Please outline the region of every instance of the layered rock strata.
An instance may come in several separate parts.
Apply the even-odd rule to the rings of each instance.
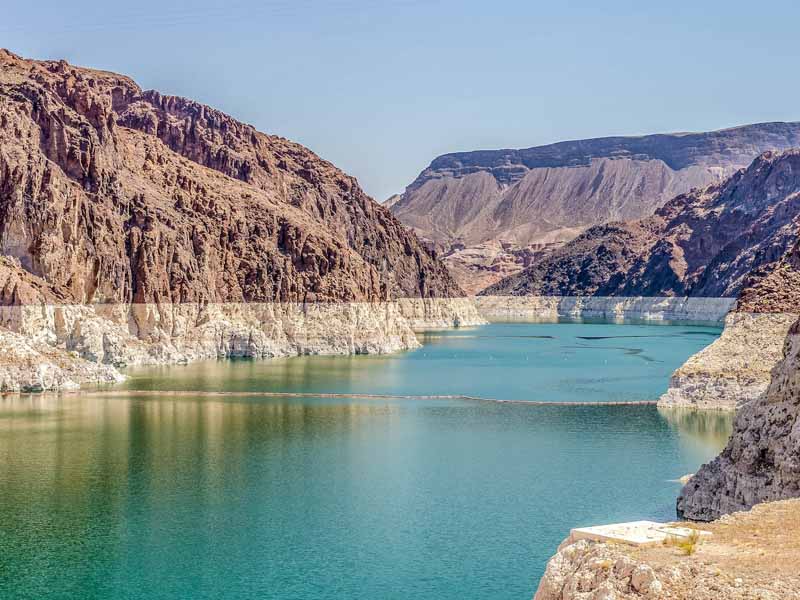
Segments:
[[[391,210],[406,224],[439,250],[466,290],[477,280],[487,286],[530,265],[524,258],[546,246],[560,246],[592,226],[619,220],[639,219],[650,215],[675,196],[722,181],[765,151],[800,147],[800,123],[764,123],[705,133],[651,135],[638,137],[614,137],[571,141],[524,149],[450,153],[436,158],[399,197],[390,198]]]
[[[638,320],[722,323],[726,315],[736,303],[734,298],[641,297],[561,296],[477,296],[474,300],[479,313],[488,320],[557,320],[561,318],[593,318],[607,320]]]
[[[685,518],[703,521],[716,519],[721,515],[749,508],[759,503],[800,496],[800,322],[796,322],[789,330],[783,350],[784,358],[775,368],[767,392],[738,411],[734,424],[733,433],[727,446],[717,458],[702,467],[683,489],[677,503],[678,514]]]

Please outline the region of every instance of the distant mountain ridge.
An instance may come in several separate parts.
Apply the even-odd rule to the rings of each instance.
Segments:
[[[530,267],[487,288],[485,294],[516,295],[678,296],[736,297],[755,275],[764,280],[795,246],[800,228],[800,148],[781,153],[767,152],[760,156],[745,170],[739,171],[722,184],[676,197],[650,217],[636,221],[612,223],[594,227]]]
[[[721,182],[765,151],[800,147],[800,122],[775,122],[749,125],[704,133],[657,134],[635,137],[610,137],[570,141],[517,150],[498,150],[451,153],[436,158],[389,207],[396,216],[441,253],[464,288],[473,292],[499,279],[525,267],[519,256],[541,251],[543,246],[557,247],[592,226],[610,222],[634,220],[651,215],[674,196]],[[499,243],[512,253],[496,252]]]
[[[572,166],[588,166],[595,158],[626,158],[636,160],[660,160],[676,171],[694,165],[719,166],[723,164],[746,164],[766,146],[800,145],[800,122],[768,122],[741,126],[708,132],[687,132],[630,136],[612,136],[560,142],[523,149],[482,150],[444,154],[434,159],[431,164],[408,188],[413,190],[438,174],[449,171],[456,175],[463,175],[482,170],[489,170],[500,183],[510,185],[516,182],[530,169]]]

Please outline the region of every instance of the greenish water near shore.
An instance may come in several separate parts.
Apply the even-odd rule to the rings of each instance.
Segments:
[[[132,370],[126,393],[0,398],[0,598],[489,598],[530,599],[548,557],[572,526],[646,518],[671,519],[679,485],[673,481],[713,456],[725,444],[732,423],[729,416],[656,410],[650,406],[547,406],[447,399],[406,400],[335,397],[260,397],[257,392],[432,395],[463,394],[495,399],[561,401],[623,401],[657,399],[673,369],[720,333],[715,327],[497,324],[476,329],[426,334],[424,347],[414,352],[383,357],[314,357],[268,361],[216,361],[180,367]],[[139,393],[146,390],[187,390],[182,396]],[[242,392],[234,396],[208,395],[217,391]]]

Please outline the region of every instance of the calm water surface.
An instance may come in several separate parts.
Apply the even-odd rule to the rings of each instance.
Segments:
[[[649,406],[551,406],[443,399],[386,399],[258,396],[257,392],[429,395],[462,394],[486,398],[560,402],[648,400],[662,393],[672,370],[720,333],[708,327],[580,324],[496,324],[476,329],[426,334],[421,350],[387,357],[316,357],[266,361],[218,361],[179,367],[132,371],[128,391],[0,400],[0,598],[341,598],[530,599],[548,558],[571,527],[613,521],[673,517],[678,478],[714,455],[724,444],[732,425],[728,417],[659,411]],[[143,390],[185,390],[185,395],[155,394]]]

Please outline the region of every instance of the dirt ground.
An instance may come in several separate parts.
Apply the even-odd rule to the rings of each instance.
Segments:
[[[800,499],[758,505],[750,511],[727,516],[713,523],[689,525],[693,528],[712,532],[712,536],[700,538],[691,555],[686,555],[683,549],[666,546],[632,550],[630,557],[646,563],[658,571],[676,566],[692,571],[697,570],[695,577],[685,578],[686,598],[716,597],[701,595],[697,588],[702,581],[709,582],[723,594],[718,598],[789,599],[800,598]],[[675,591],[679,591],[681,586],[677,584]]]

